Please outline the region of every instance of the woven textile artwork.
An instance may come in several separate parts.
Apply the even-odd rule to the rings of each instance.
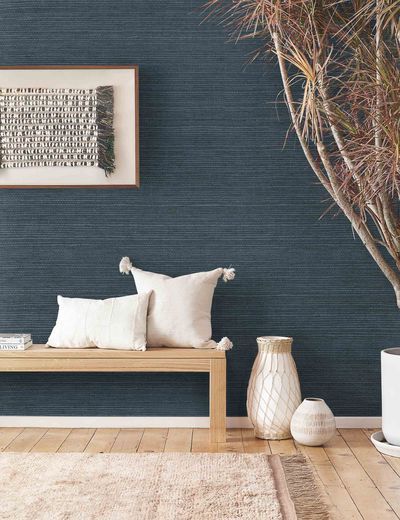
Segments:
[[[113,108],[114,102],[112,86],[101,86],[93,89],[25,88],[0,88],[0,168],[63,166],[73,167],[78,166],[101,167],[107,176],[115,170],[113,118]]]

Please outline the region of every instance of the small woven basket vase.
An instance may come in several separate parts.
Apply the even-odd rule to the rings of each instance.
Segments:
[[[300,386],[296,366],[291,353],[291,348],[293,339],[289,337],[266,336],[257,338],[258,348],[258,353],[253,366],[249,382],[247,394],[247,406],[248,416],[254,427],[256,437],[264,439],[284,439],[291,438],[290,427],[291,418],[301,402]]]

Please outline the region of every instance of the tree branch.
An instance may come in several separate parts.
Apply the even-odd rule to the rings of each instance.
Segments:
[[[283,56],[281,46],[279,35],[275,32],[272,35],[274,43],[284,87],[285,96],[295,131],[304,153],[310,165],[317,176],[321,183],[331,196],[333,197],[333,191],[326,177],[314,158],[309,148],[303,135],[298,121],[293,98],[290,87],[290,84]]]
[[[275,32],[272,34],[283,83],[285,95],[292,121],[303,150],[311,166],[323,185],[327,190],[346,216],[359,236],[362,242],[392,286],[395,292],[398,307],[400,308],[400,278],[387,262],[379,250],[367,227],[360,216],[356,212],[343,193],[341,185],[336,176],[324,144],[320,141],[317,145],[318,152],[328,176],[329,182],[316,163],[302,134],[300,126],[298,121],[293,98],[290,87],[290,83],[282,50],[279,33]]]

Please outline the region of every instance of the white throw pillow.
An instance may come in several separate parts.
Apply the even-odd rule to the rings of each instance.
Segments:
[[[124,257],[120,263],[120,272],[126,274],[132,273],[138,293],[144,293],[151,292],[148,309],[147,332],[147,343],[149,347],[198,348],[215,348],[221,350],[228,350],[232,348],[232,342],[225,336],[218,344],[211,339],[212,332],[211,325],[211,311],[213,295],[218,279],[223,276],[224,281],[233,280],[236,271],[232,268],[225,269],[221,267],[211,271],[191,274],[174,278],[161,274],[144,271],[133,267],[128,257]]]
[[[48,340],[47,344],[52,347],[63,348],[82,348],[95,347],[110,349],[135,350],[146,351],[146,317],[150,293],[140,294],[102,300],[58,297],[59,311],[56,324]]]

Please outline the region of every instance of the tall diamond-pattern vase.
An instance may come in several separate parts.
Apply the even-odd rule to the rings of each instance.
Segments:
[[[249,418],[254,427],[256,437],[264,439],[284,439],[291,438],[290,427],[291,418],[301,402],[300,386],[296,366],[291,351],[293,337],[265,336],[257,338],[258,348],[258,353],[253,366],[247,393],[247,409]]]

